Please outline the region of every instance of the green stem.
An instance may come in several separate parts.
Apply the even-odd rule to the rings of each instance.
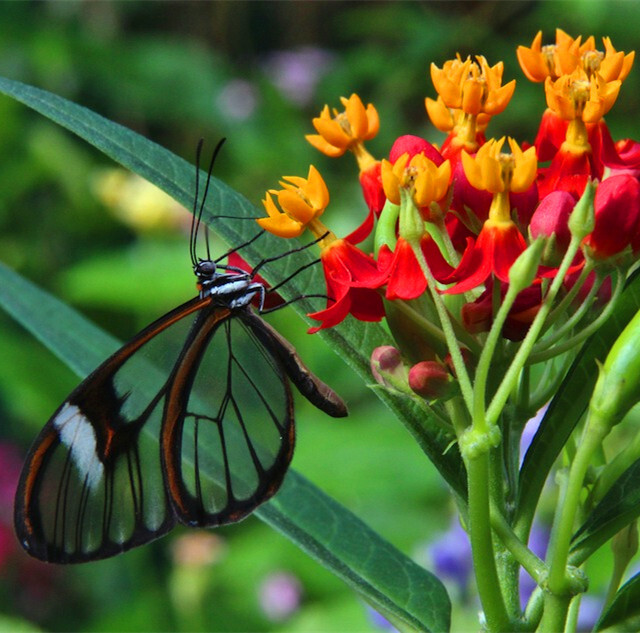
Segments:
[[[536,631],[539,633],[559,633],[564,631],[569,605],[572,597],[568,595],[561,596],[551,593],[545,595],[544,604],[544,609],[541,621]]]
[[[534,347],[533,354],[548,348],[566,336],[579,322],[586,314],[590,308],[593,299],[604,281],[603,277],[598,277],[592,286],[587,296],[576,311],[566,321],[547,337],[541,339]],[[547,329],[555,312],[560,310],[562,304],[566,305],[565,301],[568,295],[561,300],[561,301],[556,309],[550,314],[546,324]]]
[[[567,572],[567,567],[569,552],[576,514],[580,501],[585,476],[591,462],[592,457],[609,431],[609,426],[596,419],[594,415],[589,417],[579,445],[571,465],[566,485],[562,487],[557,504],[557,511],[551,534],[546,563],[549,565],[548,592],[545,602],[545,611],[542,622],[546,627],[539,630],[552,633],[563,630],[566,618],[566,613],[571,595]]]
[[[473,411],[473,390],[468,372],[462,356],[461,349],[453,328],[449,314],[440,295],[437,290],[437,283],[431,272],[430,268],[425,258],[419,243],[410,242],[414,253],[414,254],[427,281],[428,287],[438,314],[455,370],[460,389],[466,405],[469,411]]]
[[[573,301],[586,281],[587,277],[593,268],[592,264],[587,262],[581,272],[580,276],[568,292],[551,312],[545,324],[545,327],[543,331],[545,331],[555,323],[559,317],[563,315],[568,307]]]
[[[485,615],[488,630],[494,633],[510,631],[509,618],[501,591],[495,560],[490,519],[489,486],[489,455],[486,451],[466,459],[468,478],[469,524],[470,537],[474,566],[478,591]]]
[[[491,524],[494,530],[504,545],[508,549],[519,564],[525,569],[539,586],[546,580],[548,573],[548,568],[544,561],[534,554],[517,536],[499,509],[492,504],[491,511]]]
[[[549,359],[565,352],[581,343],[599,329],[609,318],[617,306],[617,303],[624,287],[624,275],[621,271],[617,271],[617,279],[615,288],[611,298],[602,312],[591,324],[581,330],[578,334],[571,338],[567,339],[560,344],[540,352],[531,354],[528,360],[528,364],[535,364]]]
[[[469,425],[469,417],[460,397],[458,396],[450,399],[444,404],[456,434],[459,439]]]
[[[456,250],[451,240],[444,221],[444,215],[438,215],[435,219],[430,222],[436,229],[438,234],[438,240],[431,230],[428,231],[435,240],[436,240],[441,251],[444,249],[449,262],[453,267],[457,267],[460,260],[460,256]],[[427,226],[430,225],[428,221]]]
[[[518,291],[511,283],[501,304],[490,330],[477,366],[474,382],[474,389],[473,402],[474,404],[473,415],[474,424],[481,424],[485,419],[485,397],[487,380],[492,359],[494,355],[502,329],[510,310],[518,295]]]
[[[568,610],[565,627],[564,629],[564,633],[574,633],[577,629],[579,611],[580,607],[581,598],[580,594],[571,601]]]
[[[609,463],[603,468],[598,477],[590,497],[592,505],[597,504],[604,496],[615,482],[631,465],[637,461],[640,456],[640,434],[635,434],[630,443]]]
[[[486,415],[488,425],[495,424],[506,402],[516,385],[520,372],[528,359],[534,344],[537,340],[548,315],[568,269],[580,245],[580,239],[573,237],[565,256],[548,292],[521,345],[497,390],[490,404]]]

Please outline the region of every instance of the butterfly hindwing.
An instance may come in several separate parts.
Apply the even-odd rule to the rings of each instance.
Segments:
[[[282,363],[270,344],[259,339],[254,332],[255,323],[261,321],[245,307],[233,312],[228,308],[201,312],[194,330],[196,334],[177,362],[169,393],[162,437],[163,459],[169,488],[178,519],[187,525],[210,526],[238,521],[274,494],[280,485],[292,456],[294,445],[293,401],[289,382]]]

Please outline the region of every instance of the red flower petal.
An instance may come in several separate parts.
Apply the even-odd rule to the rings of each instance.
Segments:
[[[495,223],[487,220],[475,244],[470,241],[458,267],[447,279],[443,280],[445,283],[458,282],[444,292],[451,294],[462,293],[477,287],[484,283],[492,272],[500,280],[507,282],[509,269],[515,260],[526,248],[526,242],[514,223]]]

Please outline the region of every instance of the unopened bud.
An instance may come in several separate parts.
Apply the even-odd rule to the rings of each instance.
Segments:
[[[637,343],[640,337],[640,310],[630,321],[612,346],[603,365],[599,366],[599,375],[590,402],[590,415],[597,417],[599,423],[611,427],[620,422],[626,414],[640,399],[640,356],[637,349]]]
[[[374,349],[371,356],[370,363],[372,374],[377,383],[385,387],[395,387],[399,381],[406,382],[406,370],[403,363],[400,351],[392,346],[381,346]]]
[[[521,253],[509,269],[509,281],[511,286],[516,292],[520,292],[531,285],[537,274],[539,264],[545,244],[544,238],[540,237],[531,243],[526,250]]]
[[[409,371],[409,386],[415,393],[429,400],[434,400],[444,398],[450,395],[453,389],[454,381],[452,376],[444,365],[436,361],[423,361],[413,366]]]
[[[595,224],[595,220],[594,201],[596,188],[592,181],[588,181],[582,196],[578,201],[569,217],[568,225],[572,235],[582,240],[593,231]]]

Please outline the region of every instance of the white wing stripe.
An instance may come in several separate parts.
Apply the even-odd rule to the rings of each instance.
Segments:
[[[89,420],[85,417],[77,406],[66,403],[52,422],[58,431],[61,442],[67,446],[77,469],[85,479],[91,490],[97,486],[103,477],[104,467],[97,455],[97,446],[95,432]]]

